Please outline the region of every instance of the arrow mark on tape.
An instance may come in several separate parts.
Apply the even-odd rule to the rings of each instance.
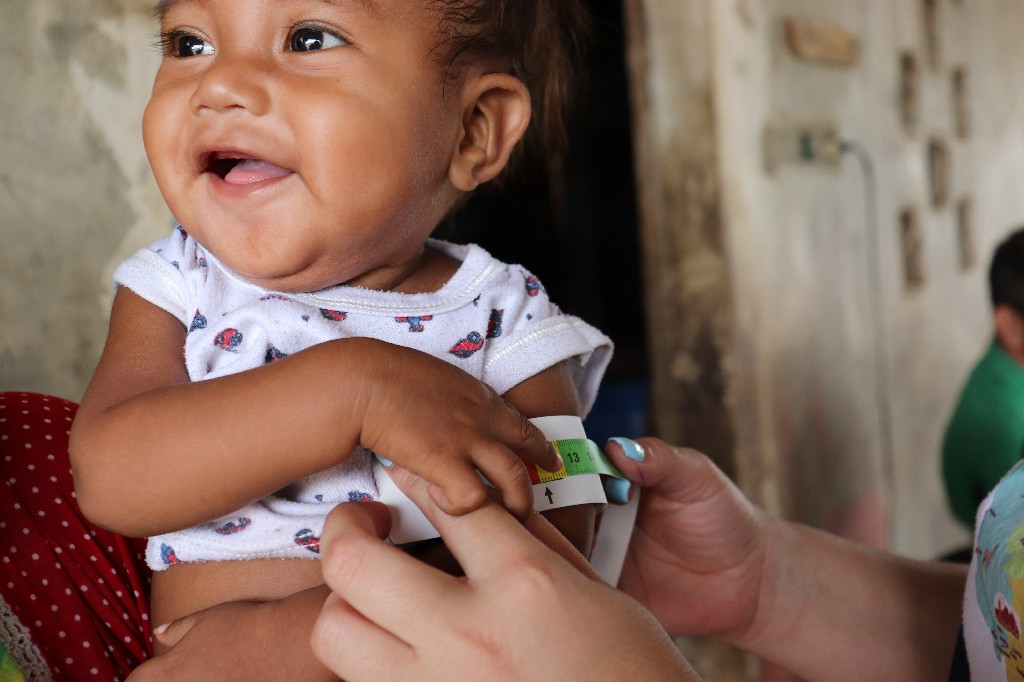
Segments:
[[[545,490],[544,495],[548,498],[549,504],[553,504],[553,494],[550,490],[550,488],[546,487]]]

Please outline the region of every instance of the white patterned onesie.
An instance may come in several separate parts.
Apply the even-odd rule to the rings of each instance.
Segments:
[[[519,266],[502,264],[476,245],[462,246],[431,240],[428,245],[462,262],[454,276],[439,291],[414,295],[339,286],[311,293],[283,293],[265,290],[235,275],[181,229],[138,252],[118,267],[113,280],[175,316],[188,329],[184,359],[192,382],[245,371],[331,339],[367,337],[421,350],[463,369],[501,394],[556,363],[573,358],[573,376],[584,413],[590,410],[613,347],[607,337],[577,318],[560,313],[535,277]],[[317,558],[320,532],[327,513],[339,502],[377,498],[370,467],[370,453],[360,448],[340,464],[294,483],[221,519],[149,539],[146,560],[155,571],[180,562],[284,557]]]

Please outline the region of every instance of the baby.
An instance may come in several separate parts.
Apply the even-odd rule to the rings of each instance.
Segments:
[[[587,412],[612,350],[607,338],[580,320],[560,313],[535,277],[520,267],[499,263],[480,248],[431,240],[432,230],[480,184],[494,179],[506,167],[536,110],[545,130],[557,130],[569,59],[583,23],[577,0],[163,0],[158,7],[163,57],[142,126],[147,153],[160,190],[181,227],[119,266],[107,345],[74,423],[70,450],[80,508],[90,520],[127,536],[148,536],[147,562],[154,569],[151,605],[153,623],[187,622],[191,629],[157,628],[155,665],[171,666],[178,676],[309,679],[330,678],[309,653],[308,631],[326,595],[316,554],[324,515],[339,502],[376,498],[369,462],[374,453],[431,481],[437,502],[451,514],[465,513],[484,501],[483,473],[512,513],[525,516],[533,498],[520,455],[557,470],[559,458],[524,417]],[[585,554],[591,546],[595,510],[588,506],[552,511],[552,520]]]

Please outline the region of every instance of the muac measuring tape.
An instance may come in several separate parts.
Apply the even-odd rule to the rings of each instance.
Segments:
[[[540,468],[533,462],[523,459],[533,483],[534,509],[541,511],[590,503],[607,503],[600,475],[625,478],[607,459],[596,444],[586,438],[581,419],[577,417],[556,416],[536,418],[531,420],[545,435],[562,458],[563,466],[559,471],[549,472]]]
[[[581,420],[574,416],[552,416],[530,419],[553,445],[563,460],[563,467],[554,473],[543,470],[528,460],[523,459],[533,483],[534,510],[543,511],[584,504],[608,504],[601,479],[601,475],[625,478],[607,459],[598,447],[586,437]],[[598,536],[591,558],[591,564],[604,580],[616,585],[634,523],[639,494],[635,494],[627,505],[607,505],[602,515]],[[374,461],[373,470],[381,501],[389,507],[392,517],[391,540],[398,545],[440,536],[422,513],[395,485],[381,465]]]

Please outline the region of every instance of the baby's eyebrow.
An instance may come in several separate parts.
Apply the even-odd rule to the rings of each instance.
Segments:
[[[374,13],[378,13],[380,8],[375,0],[321,0],[322,3],[330,5],[341,6],[354,4],[366,11]],[[182,2],[195,0],[159,0],[153,9],[153,15],[161,22],[171,7]]]
[[[182,0],[160,0],[154,7],[152,13],[155,18],[161,22],[171,7]]]
[[[320,0],[325,4],[339,6],[343,6],[355,4],[364,10],[372,12],[378,12],[380,9],[376,0]]]

